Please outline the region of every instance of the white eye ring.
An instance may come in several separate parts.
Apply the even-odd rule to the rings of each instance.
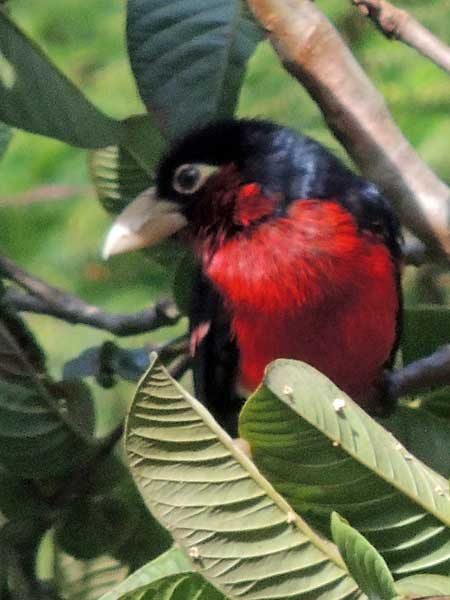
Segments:
[[[191,195],[198,191],[204,184],[210,175],[217,171],[217,167],[199,163],[187,163],[177,167],[174,173],[172,183],[174,189],[179,193]]]

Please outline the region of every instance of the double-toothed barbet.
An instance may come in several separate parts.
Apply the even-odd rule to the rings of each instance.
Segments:
[[[401,303],[399,276],[400,254],[400,229],[396,216],[375,185],[353,173],[317,141],[270,122],[244,119],[220,121],[194,131],[176,143],[159,164],[155,187],[143,193],[120,214],[105,243],[106,256],[156,244],[174,234],[194,251],[201,266],[194,284],[190,324],[196,394],[223,425],[234,435],[239,402],[236,389],[254,390],[262,378],[267,364],[277,358],[295,358],[318,368],[368,411],[379,415],[386,407],[383,373],[391,366],[399,338]]]

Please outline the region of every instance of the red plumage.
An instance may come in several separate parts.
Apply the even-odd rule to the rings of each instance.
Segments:
[[[231,317],[231,327],[240,351],[239,384],[252,391],[261,382],[266,364],[277,358],[293,358],[307,362],[329,376],[337,385],[362,404],[379,381],[383,366],[388,360],[396,338],[399,304],[396,268],[392,257],[381,237],[371,232],[360,233],[351,214],[335,201],[309,199],[292,203],[286,216],[262,224],[250,233],[246,230],[229,238],[225,228],[219,237],[207,228],[194,231],[194,245],[203,263],[205,272],[220,292]],[[233,218],[221,222],[230,224],[238,221],[248,226],[273,211],[274,201],[264,196],[259,185],[234,186],[235,196],[223,192],[220,199],[220,184],[229,182],[229,172],[224,172],[203,197],[208,198],[213,191],[217,213],[233,211]]]

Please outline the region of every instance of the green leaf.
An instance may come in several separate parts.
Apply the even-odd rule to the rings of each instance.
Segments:
[[[344,560],[352,576],[361,588],[371,600],[391,600],[398,595],[393,578],[384,560],[370,543],[366,539],[335,512],[332,512],[331,529],[333,540],[337,545]]]
[[[187,131],[212,119],[233,116],[247,61],[262,37],[261,32],[249,15],[241,0],[175,0],[169,3],[165,0],[128,0],[127,29],[128,49],[133,70],[143,101],[157,118],[162,130],[171,138],[180,136]]]
[[[25,598],[34,600],[36,588],[36,578],[34,570],[34,561],[43,537],[50,524],[49,516],[39,511],[28,513],[2,524],[0,531],[0,582],[3,574],[7,576],[9,590],[13,593],[12,598]],[[3,593],[3,587],[0,587]]]
[[[404,578],[396,582],[396,588],[399,594],[410,595],[414,597],[419,597],[433,595],[442,597],[442,595],[448,595],[445,597],[450,597],[450,577],[446,577],[442,576],[425,574],[426,575],[417,575]]]
[[[78,559],[88,560],[102,554],[114,554],[114,550],[121,546],[129,537],[134,524],[134,512],[130,506],[119,497],[104,496],[96,497],[87,496],[73,501],[60,519],[55,531],[55,539],[58,545],[62,550]]]
[[[94,184],[99,201],[108,212],[115,215],[119,213],[144,190],[153,185],[157,167],[162,154],[166,151],[167,146],[153,122],[148,115],[138,115],[130,118],[122,122],[123,129],[122,144],[110,146],[92,151],[89,155],[88,161],[91,178]],[[157,263],[170,267],[178,258],[181,252],[179,244],[174,239],[167,239],[154,248],[145,249],[146,256]]]
[[[17,476],[37,479],[60,475],[75,467],[89,456],[93,450],[93,444],[67,419],[65,406],[58,407],[49,395],[39,393],[33,390],[10,383],[0,382],[0,463]]]
[[[152,116],[147,115],[137,115],[130,117],[122,122],[123,135],[121,144],[126,148],[144,171],[153,179],[155,174],[156,168],[163,153],[167,152],[167,144]]]
[[[44,356],[31,334],[17,315],[7,311],[0,305],[2,312],[0,316],[0,463],[18,477],[43,478],[61,474],[74,467],[90,455],[94,448],[94,442],[86,432],[89,425],[89,415],[83,422],[83,427],[79,427],[71,418],[76,412],[75,407],[68,408],[67,402],[74,392],[73,388],[65,390],[51,381],[45,369]],[[93,401],[85,391],[81,400],[84,405]]]
[[[70,380],[64,380],[53,386],[54,393],[60,393],[59,401],[62,407],[67,408],[67,413],[73,426],[88,436],[94,436],[96,421],[95,416],[95,402],[89,386],[80,379],[72,379]]]
[[[108,146],[90,152],[88,161],[90,172],[99,200],[107,211],[113,214],[118,214],[124,209],[126,205],[154,183],[156,168],[162,154],[166,148],[165,144],[149,116],[145,115],[131,117],[122,123],[123,131],[123,139],[121,145]]]
[[[329,520],[332,510],[338,511],[380,552],[394,574],[403,575],[421,572],[447,573],[450,565],[450,502],[448,482],[414,457],[407,449],[324,376],[309,365],[291,360],[277,360],[268,367],[263,384],[247,402],[240,416],[240,435],[250,443],[254,461],[260,470],[296,510],[322,531],[329,535]]]
[[[88,561],[80,561],[66,554],[56,547],[55,562],[55,573],[54,582],[58,592],[62,597],[68,600],[97,600],[106,593],[114,588],[126,578],[128,569],[112,557],[107,555],[100,556]]]
[[[184,573],[192,569],[192,564],[190,560],[184,552],[177,548],[172,548],[142,567],[133,573],[124,581],[112,591],[103,596],[100,600],[119,600],[125,594],[152,583],[162,578],[173,575]]]
[[[87,148],[101,147],[116,143],[120,140],[122,129],[121,123],[106,116],[90,103],[73,83],[68,80],[50,61],[45,55],[4,13],[0,11],[0,95],[2,99],[0,106],[0,119],[9,125],[35,133],[55,138],[72,145]]]
[[[436,390],[420,395],[421,402],[421,406],[424,410],[433,414],[433,415],[444,419],[448,422],[450,419],[450,386],[448,385]]]
[[[295,594],[318,598],[357,598],[361,595],[353,580],[348,576],[334,547],[314,533],[261,475],[250,460],[237,448],[204,407],[171,378],[159,361],[154,358],[151,368],[141,381],[129,413],[126,429],[126,451],[133,476],[148,508],[173,535],[177,544],[191,556],[194,568],[216,587],[231,597],[244,596],[249,600],[260,598],[280,600],[290,598]]]
[[[67,499],[55,527],[55,538],[60,548],[77,559],[90,560],[101,554],[109,554],[134,571],[172,546],[173,540],[167,531],[153,518],[149,514],[127,468],[116,455],[110,454],[100,463],[96,465],[95,477],[91,477],[88,489],[83,489],[84,495]]]
[[[149,585],[121,596],[119,600],[227,600],[227,597],[214,588],[197,573],[186,573],[168,576]]]
[[[142,169],[130,153],[121,146],[109,146],[91,152],[89,156],[89,166],[91,177],[95,187],[98,199],[102,205],[109,213],[118,214],[135,198],[144,190],[152,185],[152,180],[148,173]]]
[[[12,135],[11,133],[11,129],[5,124],[1,122],[0,123],[0,159],[6,151],[10,141]]]
[[[0,523],[3,523],[5,519],[10,520],[22,520],[29,515],[41,513],[43,515],[48,512],[49,508],[42,498],[36,493],[36,489],[27,480],[21,479],[1,469],[0,470]]]
[[[395,435],[398,440],[423,462],[446,478],[450,478],[450,423],[443,419],[421,408],[398,406],[392,415],[380,421],[383,426]],[[448,400],[450,404],[450,396]]]
[[[405,309],[403,318],[404,320],[401,346],[404,364],[408,364],[413,361],[431,354],[440,346],[450,343],[450,308],[444,306],[428,305],[420,305]]]
[[[0,378],[10,382],[33,387],[37,376],[41,381],[47,377],[44,353],[35,339],[33,334],[22,318],[2,302],[0,297]]]

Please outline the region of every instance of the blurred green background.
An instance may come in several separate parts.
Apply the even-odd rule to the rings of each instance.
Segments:
[[[105,265],[100,258],[100,248],[111,219],[100,206],[91,192],[85,152],[48,139],[17,131],[0,166],[0,249],[22,266],[50,282],[108,310],[133,311],[152,303],[156,297],[170,293],[171,275],[139,254],[115,258]],[[101,110],[120,119],[144,111],[129,67],[125,44],[125,19],[126,3],[122,0],[12,0],[8,3],[13,18],[46,52],[61,70],[67,74]],[[340,0],[323,0],[317,2],[345,36],[362,64],[383,94],[397,122],[422,157],[446,180],[450,180],[450,163],[448,152],[450,133],[449,101],[450,87],[449,77],[437,67],[402,44],[388,41],[347,2]],[[295,127],[327,144],[343,156],[342,152],[327,130],[317,107],[281,67],[268,44],[263,43],[251,60],[239,104],[239,115],[267,117]],[[100,343],[112,336],[81,326],[73,326],[45,317],[32,316],[29,321],[48,354],[50,368],[56,376],[65,361],[75,356],[86,347]],[[450,0],[410,0],[401,4],[447,43],[450,38]],[[69,185],[73,193],[61,199],[34,198],[31,192],[48,185]],[[125,340],[122,345],[135,346],[145,343],[142,338]],[[121,397],[125,384],[103,395]],[[153,340],[169,336],[168,330],[153,334]]]

